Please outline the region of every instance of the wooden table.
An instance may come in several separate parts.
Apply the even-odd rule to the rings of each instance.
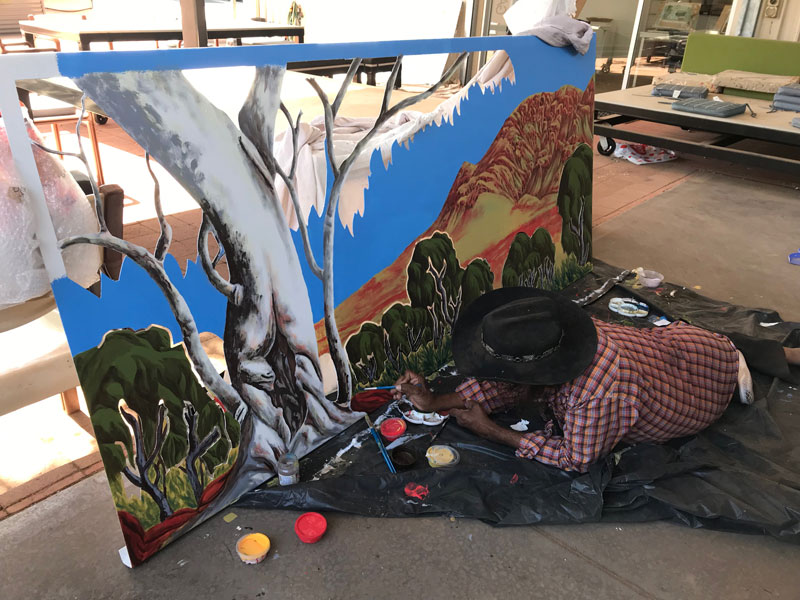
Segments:
[[[105,42],[111,44],[122,41],[159,41],[182,40],[183,34],[179,20],[159,24],[140,22],[81,19],[50,14],[39,16],[32,20],[19,21],[20,30],[31,45],[36,37],[77,42],[81,51],[89,50],[92,42]],[[243,38],[270,37],[297,37],[302,44],[304,40],[304,28],[300,26],[281,25],[250,20],[232,20],[226,21],[216,21],[208,25],[208,39],[235,39],[239,46]]]
[[[646,144],[704,157],[743,163],[749,166],[775,169],[791,173],[800,173],[800,129],[793,127],[790,120],[797,114],[789,111],[770,112],[770,101],[709,93],[709,98],[716,96],[725,101],[749,104],[756,116],[751,116],[750,111],[728,118],[713,117],[678,111],[671,108],[672,98],[650,96],[652,86],[648,85],[629,89],[598,94],[595,98],[594,134],[602,137],[597,147],[600,153],[606,155],[613,153],[617,139]],[[678,138],[663,134],[659,135],[623,128],[638,121],[648,121],[686,130],[716,134],[701,141],[694,141],[684,136]],[[749,141],[769,142],[775,144],[775,154],[732,147],[736,144]]]

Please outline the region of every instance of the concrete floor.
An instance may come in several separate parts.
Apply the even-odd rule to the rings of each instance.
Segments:
[[[297,512],[234,510],[239,518],[226,524],[220,515],[176,541],[134,571],[123,567],[114,549],[123,545],[104,478],[100,473],[0,523],[0,560],[4,580],[3,599],[192,599],[242,600],[263,598],[338,599],[428,597],[438,599],[460,598],[637,599],[708,599],[798,598],[800,548],[766,538],[691,529],[665,523],[525,527],[496,529],[479,522],[443,518],[373,519],[328,513],[329,531],[318,545],[303,545],[292,531]],[[273,545],[267,560],[258,566],[245,566],[235,556],[234,541],[250,528],[269,534]]]
[[[234,509],[239,518],[226,524],[220,515],[181,538],[134,571],[123,567],[116,552],[123,542],[103,473],[95,475],[0,522],[0,599],[198,599],[242,600],[264,598],[405,598],[410,595],[434,598],[496,598],[519,597],[623,599],[800,598],[800,548],[763,537],[691,529],[666,523],[492,528],[479,522],[444,518],[373,519],[328,513],[329,531],[319,545],[302,545],[291,529],[297,513]],[[610,198],[616,189],[649,180],[658,193],[642,192],[631,209],[630,190],[619,208],[606,207],[595,231],[596,256],[613,264],[656,268],[673,280],[715,297],[778,309],[786,318],[800,319],[796,302],[800,268],[786,265],[786,253],[800,246],[800,196],[796,182],[773,184],[762,176],[731,179],[731,170],[704,171],[693,161],[630,168],[631,177],[622,177],[610,160],[597,157],[595,194]],[[235,556],[234,543],[249,528],[269,534],[273,544],[268,560],[257,566],[244,566]]]
[[[758,182],[715,172],[703,172],[683,181],[651,200],[595,227],[593,233],[595,255],[611,264],[627,267],[643,266],[663,273],[668,281],[692,288],[700,285],[699,294],[746,306],[777,310],[785,320],[800,321],[800,267],[788,263],[787,256],[800,248],[800,191],[791,186]]]

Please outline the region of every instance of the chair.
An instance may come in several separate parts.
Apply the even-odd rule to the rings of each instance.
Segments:
[[[59,40],[54,40],[55,47],[39,48],[22,36],[19,26],[19,21],[27,19],[45,12],[43,0],[13,0],[9,2],[0,2],[0,53],[4,54],[16,52],[37,52],[60,51],[60,44]]]
[[[86,417],[76,414],[80,410],[76,388],[79,384],[75,369],[52,294],[48,294],[0,311],[0,357],[4,358],[0,373],[0,385],[4,391],[0,399],[0,416],[57,394],[61,395],[63,410],[83,426],[87,425]],[[112,234],[122,238],[123,232],[122,215],[124,192],[118,185],[105,185],[100,188],[107,223]],[[101,270],[114,279],[119,277],[122,258],[117,252],[104,250]],[[26,346],[25,342],[34,338],[39,352],[29,356],[19,350]]]

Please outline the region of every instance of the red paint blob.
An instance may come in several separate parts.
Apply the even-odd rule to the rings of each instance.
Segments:
[[[417,499],[422,500],[429,494],[429,490],[427,486],[423,486],[423,485],[411,482],[405,486],[404,491],[406,496]]]
[[[510,482],[512,485],[516,483],[518,480],[519,479],[518,474],[515,473],[511,478]]]

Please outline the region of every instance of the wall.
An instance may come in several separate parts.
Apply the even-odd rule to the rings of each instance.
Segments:
[[[638,2],[634,0],[588,0],[581,14],[582,18],[586,19],[592,17],[603,17],[613,19],[613,34],[609,34],[609,38],[603,55],[612,55],[616,57],[625,57],[628,51]]]
[[[763,5],[760,13],[760,17],[756,32],[757,37],[765,39],[773,39],[787,41],[800,41],[800,0],[783,0],[783,4],[780,17],[776,19],[763,18]],[[761,4],[766,6],[766,1]]]

